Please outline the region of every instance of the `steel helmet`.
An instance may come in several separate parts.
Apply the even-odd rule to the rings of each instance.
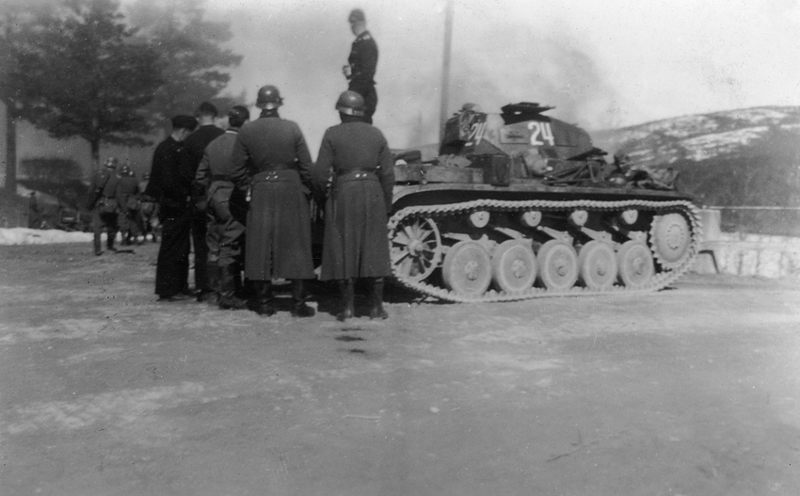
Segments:
[[[348,90],[341,93],[335,107],[340,113],[355,116],[365,116],[365,105],[363,97],[359,93]]]
[[[105,167],[110,168],[116,168],[118,164],[118,159],[114,157],[108,157],[105,162]]]
[[[263,109],[273,109],[282,105],[283,101],[282,97],[280,95],[278,88],[272,85],[266,85],[261,87],[258,92],[256,106]]]

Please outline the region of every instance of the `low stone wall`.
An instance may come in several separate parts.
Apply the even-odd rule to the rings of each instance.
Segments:
[[[758,276],[768,278],[800,278],[800,238],[737,233],[719,233],[717,237],[703,242],[700,255],[693,269],[699,273],[719,273],[743,276]]]

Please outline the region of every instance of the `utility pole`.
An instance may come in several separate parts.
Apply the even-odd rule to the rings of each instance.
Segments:
[[[444,134],[445,125],[448,118],[448,105],[450,73],[451,46],[452,42],[453,6],[453,0],[445,0],[445,19],[444,42],[443,65],[441,89],[440,119],[439,140],[440,144]]]

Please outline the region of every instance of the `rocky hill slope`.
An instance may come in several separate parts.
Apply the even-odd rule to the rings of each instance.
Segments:
[[[723,228],[731,230],[800,236],[800,211],[788,209],[741,209],[732,207],[800,207],[800,107],[766,106],[679,117],[593,133],[595,145],[610,151],[627,154],[635,164],[674,168],[680,172],[678,188],[682,191],[695,195],[699,202],[708,205],[730,207],[723,211]]]

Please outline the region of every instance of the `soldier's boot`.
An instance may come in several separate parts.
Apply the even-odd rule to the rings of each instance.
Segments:
[[[354,307],[354,280],[352,278],[344,280],[338,282],[341,296],[342,311],[337,315],[337,320],[343,321],[349,318],[353,318],[355,314]]]
[[[218,286],[219,296],[219,300],[218,304],[220,309],[230,309],[237,310],[247,308],[247,302],[237,297],[236,292],[235,278],[239,273],[238,267],[234,264],[230,264],[225,266],[219,267],[214,265],[208,266],[219,271],[219,282]]]
[[[292,304],[291,315],[297,317],[310,317],[315,315],[315,310],[305,303],[306,299],[304,280],[300,279],[295,279],[291,281],[292,289],[292,298],[293,302]]]
[[[112,233],[110,231],[107,235],[107,249],[112,252],[116,252],[117,251],[114,245],[115,245],[116,237],[116,233]]]
[[[272,288],[270,281],[253,281],[254,283],[256,294],[253,309],[258,315],[265,316],[270,316],[276,314],[276,307],[274,306]]]
[[[98,256],[102,255],[102,244],[100,234],[96,232],[94,235],[93,243],[94,245],[94,251],[96,256]]]
[[[220,286],[222,275],[222,269],[215,263],[207,263],[206,278],[207,284],[205,289],[203,289],[197,297],[197,302],[205,302],[216,306],[219,302],[220,292]]]
[[[371,307],[369,313],[370,319],[387,319],[388,315],[383,306],[383,298],[384,278],[372,278],[370,292],[370,301]]]

